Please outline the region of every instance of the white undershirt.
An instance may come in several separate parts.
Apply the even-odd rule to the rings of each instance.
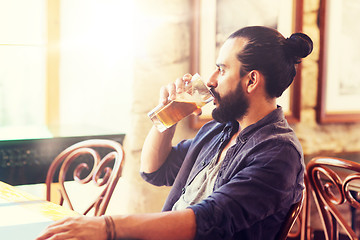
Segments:
[[[185,209],[189,206],[198,203],[202,200],[209,196],[213,191],[215,182],[221,165],[221,163],[217,163],[218,154],[216,154],[209,164],[201,171],[197,175],[193,180],[186,188],[185,193],[181,195],[177,202],[173,206],[172,210],[181,210]]]

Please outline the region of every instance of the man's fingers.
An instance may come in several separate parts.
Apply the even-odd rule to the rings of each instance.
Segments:
[[[184,91],[186,84],[190,82],[192,77],[192,75],[188,73],[181,78],[175,79],[177,80],[173,83],[168,84],[167,86],[163,86],[160,90],[160,97],[159,101],[161,104],[165,104],[170,100],[175,100],[176,98],[176,94],[179,93],[177,94],[184,92]]]
[[[196,109],[193,113],[194,115],[199,116],[203,113],[202,112],[201,108]]]

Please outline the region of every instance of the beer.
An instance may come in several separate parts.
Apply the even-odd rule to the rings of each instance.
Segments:
[[[170,127],[185,117],[189,115],[195,111],[196,109],[200,108],[206,104],[206,102],[197,102],[199,103],[192,102],[188,102],[173,100],[175,101],[172,101],[168,104],[155,109],[151,112],[149,114],[150,119],[153,121],[157,128],[161,131],[163,131]]]
[[[148,114],[149,117],[160,132],[164,131],[185,117],[189,115],[209,102],[213,100],[213,96],[205,85],[202,81],[199,74],[195,74],[192,78],[191,82],[185,85],[185,91],[176,95],[176,99],[167,103],[166,105],[161,104],[156,107],[151,111]]]

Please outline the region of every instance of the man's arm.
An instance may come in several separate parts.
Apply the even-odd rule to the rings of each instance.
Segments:
[[[196,223],[194,211],[190,209],[186,209],[181,211],[173,211],[158,213],[140,214],[125,216],[116,216],[112,218],[114,220],[117,237],[121,239],[123,238],[151,240],[154,239],[170,239],[174,240],[179,239],[194,239],[196,231]]]
[[[116,234],[116,239],[141,239],[145,240],[162,239],[169,239],[173,240],[182,239],[194,239],[196,232],[196,221],[194,212],[190,209],[186,209],[181,211],[177,211],[157,213],[138,214],[125,216],[113,216],[114,226]],[[80,216],[78,217],[72,217],[63,219],[47,227],[45,230],[36,240],[56,239],[59,240],[78,239],[97,240],[106,240],[108,235],[107,224],[104,217],[94,217]]]
[[[141,156],[141,162],[140,171],[148,173],[151,173],[159,169],[165,161],[172,148],[172,139],[174,135],[175,131],[175,126],[174,126],[161,133],[154,127],[152,127],[144,143]],[[171,100],[175,100],[176,94],[184,91],[184,86],[185,82],[191,81],[191,74],[185,74],[182,78],[178,78],[175,82],[161,88],[160,92],[160,96],[159,103],[165,104]],[[200,114],[201,110],[200,109],[196,111],[196,114]]]
[[[172,140],[175,130],[175,126],[169,129],[162,133],[161,133],[153,126],[145,140],[142,151],[141,156],[141,162],[140,171],[148,173],[151,173],[159,169],[165,161],[172,148]]]

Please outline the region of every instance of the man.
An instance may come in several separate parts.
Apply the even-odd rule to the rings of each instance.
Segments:
[[[160,134],[153,126],[143,146],[141,161],[141,173],[144,179],[155,185],[168,185],[172,187],[162,213],[122,216],[112,216],[114,226],[108,218],[89,218],[67,219],[49,227],[40,239],[52,239],[51,236],[63,236],[55,239],[82,239],[101,239],[112,238],[115,233],[118,238],[153,239],[274,239],[291,205],[300,200],[303,189],[304,162],[301,146],[293,131],[286,122],[281,107],[276,105],[276,100],[291,83],[296,73],[295,66],[312,51],[312,40],[304,34],[297,33],[286,39],[274,29],[263,27],[247,27],[237,31],[228,38],[221,49],[216,63],[217,67],[207,83],[215,95],[213,116],[214,120],[204,125],[193,140],[185,140],[173,147],[171,143],[175,130],[175,126]],[[165,103],[170,99],[174,99],[177,93],[183,91],[184,82],[189,81],[192,75],[187,74],[174,83],[162,88],[160,101]]]

